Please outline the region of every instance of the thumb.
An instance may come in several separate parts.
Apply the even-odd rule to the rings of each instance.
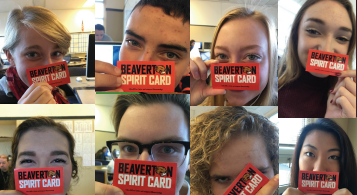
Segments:
[[[124,195],[124,192],[120,189],[117,187],[109,185],[104,184],[99,182],[95,182],[95,195]]]
[[[276,190],[278,189],[279,185],[279,174],[276,175],[265,185],[258,191],[256,195],[273,195]]]

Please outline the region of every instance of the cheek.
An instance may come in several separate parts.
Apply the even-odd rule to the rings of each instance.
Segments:
[[[129,51],[131,50],[127,49],[125,45],[121,47],[119,54],[119,61],[138,61],[139,57],[137,56],[137,52]]]
[[[268,82],[269,74],[269,63],[267,59],[265,62],[261,63],[259,69],[260,67],[260,73],[259,77],[260,81],[260,87],[261,91],[265,88]]]
[[[64,167],[64,190],[65,192],[69,190],[69,187],[71,182],[72,176],[71,178],[72,174],[72,165],[68,165],[70,166]]]

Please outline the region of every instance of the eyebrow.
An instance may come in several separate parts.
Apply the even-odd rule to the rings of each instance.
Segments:
[[[263,49],[261,46],[257,45],[247,45],[249,46],[245,46],[240,49],[241,50],[246,50],[258,48],[259,49]],[[215,49],[219,49],[227,51],[229,51],[227,47],[223,46],[215,46]]]
[[[145,38],[135,33],[134,31],[130,30],[126,30],[125,33],[126,34],[133,36],[138,39],[144,42],[146,42]]]
[[[52,151],[50,154],[50,156],[64,155],[68,157],[69,157],[68,153],[64,151],[58,150],[54,150],[56,151]],[[33,151],[25,151],[20,153],[19,152],[18,158],[22,156],[36,156],[36,153]]]
[[[185,140],[181,137],[177,136],[170,136],[172,137],[168,137],[163,139],[157,140],[152,141],[154,142],[169,141],[183,141]],[[133,141],[137,142],[139,141],[131,139],[124,137],[118,137],[117,140],[120,141]]]
[[[323,20],[316,18],[309,18],[304,22],[306,22],[310,21],[315,22],[322,25],[325,25],[325,22]],[[351,32],[352,34],[352,29],[351,29],[347,27],[340,27],[339,30],[345,31],[347,32]]]
[[[25,50],[29,50],[34,49],[40,50],[43,48],[41,46],[37,45],[31,45],[33,46],[26,47]],[[56,49],[61,48],[57,45],[53,48]]]
[[[308,147],[312,148],[316,150],[318,150],[316,147],[310,144],[307,144],[302,147]],[[327,152],[339,151],[340,153],[340,149],[336,148],[331,148],[333,149],[329,149]]]
[[[187,53],[187,49],[184,47],[180,45],[170,44],[161,44],[157,47],[159,47],[167,49],[173,49],[185,52],[186,53]]]

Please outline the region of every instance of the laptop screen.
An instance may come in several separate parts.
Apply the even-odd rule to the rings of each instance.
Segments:
[[[95,45],[95,60],[98,60],[106,62],[115,65],[113,66],[117,66],[117,61],[119,61],[119,53],[121,46],[121,42],[96,42]]]

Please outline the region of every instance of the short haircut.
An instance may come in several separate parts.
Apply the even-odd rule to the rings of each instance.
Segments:
[[[7,161],[8,163],[9,161],[9,157],[6,155],[1,155],[0,158],[6,159]]]
[[[338,189],[346,188],[353,194],[357,194],[357,167],[355,154],[350,140],[348,136],[345,132],[340,126],[330,119],[318,119],[316,122],[308,125],[303,128],[295,146],[292,163],[291,172],[291,176],[290,181],[291,187],[298,188],[299,164],[299,159],[302,147],[303,144],[306,138],[311,132],[316,130],[325,132],[330,133],[334,136],[339,145],[340,149],[340,157],[339,164],[340,162],[339,180],[339,184]]]
[[[190,44],[191,44],[196,41],[194,40],[190,40]]]
[[[145,106],[155,104],[160,104],[171,103],[179,107],[183,110],[185,119],[187,123],[188,132],[191,129],[189,128],[190,112],[190,108],[189,103],[188,96],[183,94],[130,94],[126,95],[118,95],[112,111],[112,120],[116,134],[116,138],[118,135],[118,129],[122,118],[124,114],[129,107],[133,105]]]
[[[191,194],[211,194],[211,187],[209,171],[213,159],[213,155],[221,150],[231,138],[250,135],[256,135],[262,138],[268,155],[269,160],[271,160],[274,172],[274,174],[278,174],[279,170],[279,166],[278,162],[279,158],[279,136],[277,127],[266,118],[260,115],[249,112],[243,107],[237,107],[218,107],[211,111],[202,114],[191,120],[190,131],[191,150],[190,154]]]
[[[190,21],[190,4],[189,0],[140,0],[135,6],[132,11],[131,13],[133,13],[136,8],[141,7],[148,5],[155,7],[159,7],[162,8],[163,12],[167,15],[171,16],[175,18],[183,18],[183,23]]]
[[[105,33],[105,29],[104,26],[100,24],[96,24],[95,26],[95,30],[103,30]]]

